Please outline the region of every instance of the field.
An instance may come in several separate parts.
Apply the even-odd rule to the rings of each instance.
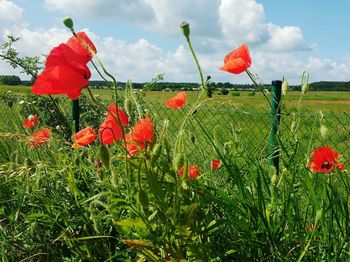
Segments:
[[[302,97],[301,104],[301,108],[317,111],[321,110],[327,112],[331,111],[335,113],[349,112],[350,108],[350,92],[340,92],[318,91],[311,91]],[[227,95],[222,95],[217,92],[214,93],[213,97],[207,100],[206,103],[208,106],[215,105],[223,105],[239,107],[244,106],[254,106],[263,107],[267,106],[267,102],[262,94],[258,92],[253,96],[249,95],[252,91],[232,91]],[[143,99],[147,103],[162,103],[167,98],[173,96],[175,92],[147,91]],[[294,108],[298,107],[300,96],[300,92],[296,91],[290,91],[284,99],[283,103],[286,108]],[[0,91],[11,91],[16,94],[30,94],[30,88],[25,86],[0,86]],[[99,97],[110,102],[113,92],[110,90],[92,89],[93,94],[101,96]],[[193,91],[187,91],[189,105],[193,103],[196,99],[197,92]],[[238,96],[233,96],[232,92],[241,94]],[[267,98],[271,96],[271,94],[267,94]],[[123,95],[123,91],[119,92]]]

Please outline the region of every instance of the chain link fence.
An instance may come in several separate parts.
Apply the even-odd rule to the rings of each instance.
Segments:
[[[210,135],[212,139],[222,141],[223,143],[234,140],[239,143],[240,149],[252,157],[260,159],[269,157],[269,137],[272,126],[270,108],[247,106],[235,107],[222,105],[208,106],[204,105],[191,117],[186,127],[190,139],[187,146],[187,150],[191,160],[199,163],[208,161],[218,157],[212,145],[208,142],[208,138],[205,134],[206,131]],[[350,157],[350,115],[345,112],[338,114],[331,112],[324,114],[306,109],[300,110],[283,108],[278,133],[278,144],[283,154],[288,155],[295,154],[295,156],[304,159],[311,157],[314,149],[320,146],[325,145],[331,146],[337,151],[346,159]],[[169,120],[168,135],[170,142],[174,142],[182,122],[185,118],[189,111],[189,107],[178,110],[170,109],[161,104],[151,103],[147,105],[148,114],[156,117],[158,129],[164,120]],[[328,131],[326,136],[322,136],[320,130],[321,126],[326,127]]]

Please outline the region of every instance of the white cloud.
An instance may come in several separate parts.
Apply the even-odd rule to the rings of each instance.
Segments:
[[[0,21],[3,22],[17,22],[22,20],[22,18],[24,10],[20,7],[12,2],[13,1],[4,0],[0,0]]]

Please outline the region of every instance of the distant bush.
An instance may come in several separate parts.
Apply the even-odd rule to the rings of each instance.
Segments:
[[[251,96],[255,96],[255,91],[251,91],[253,92],[250,92],[246,95]]]
[[[240,93],[238,92],[234,92],[230,95],[235,96],[240,96]]]
[[[220,92],[222,95],[228,95],[229,94],[229,90],[225,89],[221,89]]]

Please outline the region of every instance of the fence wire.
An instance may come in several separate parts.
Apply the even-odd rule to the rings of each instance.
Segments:
[[[186,127],[190,139],[187,146],[187,151],[192,161],[201,162],[206,162],[211,159],[216,158],[217,154],[205,135],[201,127],[204,126],[207,133],[216,141],[221,141],[222,146],[225,142],[238,142],[241,150],[252,157],[257,158],[268,158],[270,153],[269,150],[269,137],[271,126],[271,114],[269,108],[256,107],[252,106],[236,107],[222,105],[210,106],[204,105],[191,117]],[[302,159],[306,159],[311,156],[314,149],[320,146],[327,145],[332,147],[341,154],[344,159],[349,158],[350,154],[349,150],[350,140],[350,115],[345,112],[338,114],[331,112],[326,113],[322,115],[318,112],[312,111],[305,109],[298,111],[294,109],[289,110],[284,108],[281,114],[281,120],[278,132],[278,139],[281,153],[287,156],[293,154]],[[174,142],[178,133],[180,125],[185,118],[189,111],[189,107],[178,110],[166,108],[163,104],[151,103],[147,105],[148,113],[158,120],[158,128],[165,119],[169,121],[168,135],[170,142]],[[322,136],[320,130],[321,126],[325,126],[328,130],[327,136]],[[199,120],[201,125],[197,124]]]

